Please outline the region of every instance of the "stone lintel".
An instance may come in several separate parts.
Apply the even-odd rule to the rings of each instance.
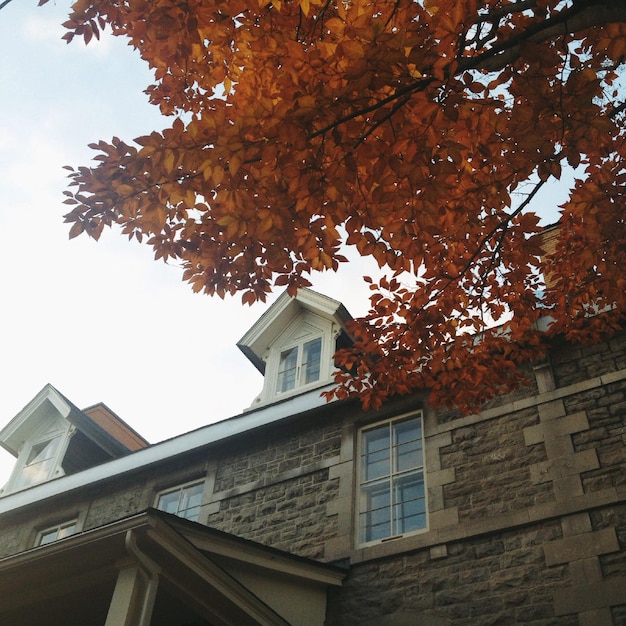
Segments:
[[[544,547],[544,552],[547,566],[550,566],[574,561],[617,551],[619,550],[619,544],[617,538],[615,528],[605,528],[605,529],[568,537],[548,543]]]
[[[554,609],[557,616],[573,613],[581,613],[601,609],[626,603],[626,577],[620,577],[562,590],[554,590]]]

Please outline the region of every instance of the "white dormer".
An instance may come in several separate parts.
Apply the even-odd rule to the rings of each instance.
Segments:
[[[263,392],[254,400],[253,406],[270,403],[324,386],[331,382],[335,368],[333,358],[335,351],[347,342],[346,323],[352,318],[340,302],[307,289],[300,289],[294,298],[285,292],[277,300],[242,338],[237,345],[264,376]]]
[[[132,451],[147,446],[148,442],[144,439],[104,405],[98,404],[81,411],[52,386],[48,384],[0,432],[0,445],[17,458],[14,469],[5,487],[0,490],[0,494],[5,495],[69,474],[126,454]]]

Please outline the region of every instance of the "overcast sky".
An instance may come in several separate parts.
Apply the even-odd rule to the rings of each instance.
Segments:
[[[85,46],[78,40],[68,46],[61,38],[70,0],[55,0],[38,9],[36,0],[15,0],[0,11],[0,329],[0,428],[7,424],[48,381],[80,408],[102,401],[150,441],[155,442],[238,413],[249,404],[261,388],[261,377],[234,345],[267,306],[242,307],[239,297],[225,301],[193,294],[175,268],[153,260],[151,250],[130,242],[115,231],[106,231],[99,243],[80,237],[69,242],[62,201],[67,182],[64,165],[87,165],[93,153],[86,144],[116,135],[127,141],[170,124],[148,103],[143,91],[151,80],[147,67],[124,41],[109,36]],[[343,302],[354,316],[366,312],[368,290],[359,277],[371,270],[360,262],[337,275],[326,275],[315,280],[314,288]],[[0,486],[7,480],[14,459],[0,448]]]

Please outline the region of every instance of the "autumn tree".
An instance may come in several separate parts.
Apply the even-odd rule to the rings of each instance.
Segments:
[[[84,232],[97,239],[105,226],[119,225],[123,233],[151,245],[157,258],[179,262],[193,290],[221,296],[241,291],[244,303],[264,298],[275,285],[297,290],[316,271],[337,270],[348,246],[379,263],[382,277],[372,281],[371,312],[352,327],[356,345],[338,357],[343,367],[335,394],[359,393],[365,405],[377,406],[389,395],[429,387],[433,401],[451,403],[467,410],[519,382],[519,364],[542,355],[546,333],[537,332],[538,318],[550,317],[549,333],[590,340],[618,328],[626,307],[624,190],[626,186],[623,69],[626,53],[626,2],[622,0],[124,0],[77,0],[66,24],[68,42],[77,35],[87,42],[106,27],[127,39],[154,71],[154,83],[146,89],[152,103],[174,119],[170,127],[127,143],[116,138],[96,144],[96,165],[72,170],[67,200],[72,237]],[[549,179],[558,179],[565,168],[575,169],[576,178],[562,212],[555,253],[543,257],[534,197]],[[551,289],[543,289],[542,274],[550,277]]]

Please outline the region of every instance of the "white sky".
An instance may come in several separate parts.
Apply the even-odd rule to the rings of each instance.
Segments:
[[[142,92],[151,80],[147,67],[124,41],[105,36],[101,42],[66,44],[61,38],[70,0],[57,0],[38,9],[36,0],[13,0],[0,13],[0,428],[10,421],[48,381],[80,408],[102,401],[152,443],[238,413],[248,406],[261,388],[261,376],[234,345],[265,309],[266,305],[242,306],[238,297],[225,301],[194,294],[182,280],[178,270],[153,260],[151,251],[109,230],[98,243],[81,236],[69,242],[62,193],[67,184],[65,165],[87,165],[93,153],[86,144],[116,135],[127,141],[168,125]],[[359,278],[369,271],[361,260],[337,275],[327,274],[315,280],[314,288],[343,302],[355,317],[367,311],[367,287]],[[8,478],[14,459],[0,448],[0,487]]]

